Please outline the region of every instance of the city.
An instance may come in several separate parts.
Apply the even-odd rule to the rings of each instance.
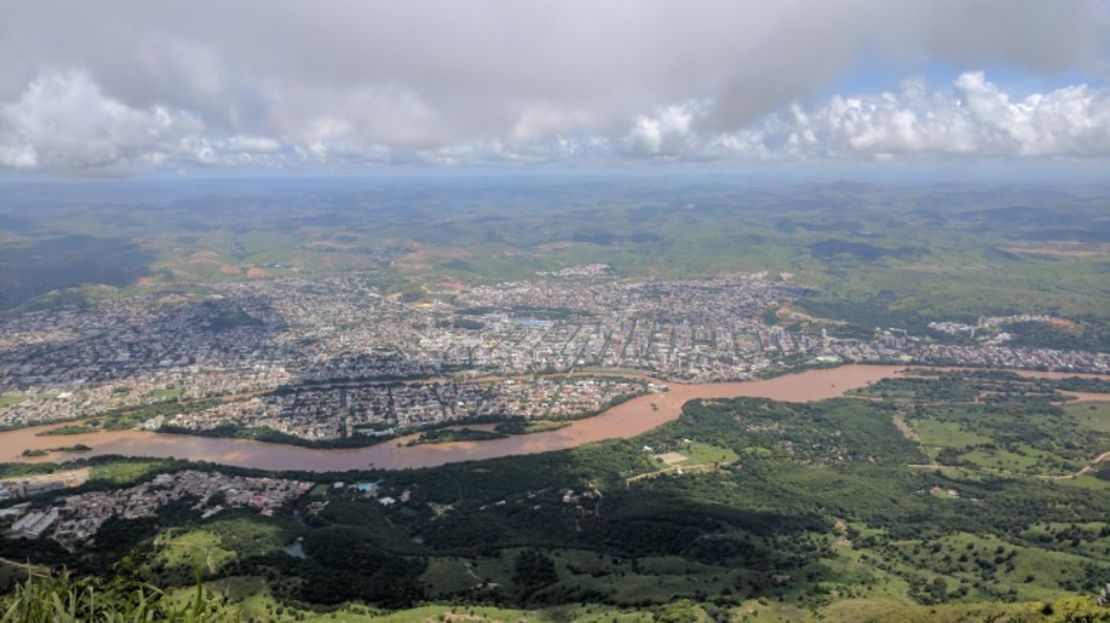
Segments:
[[[211,285],[216,294],[198,301],[123,300],[49,314],[30,312],[3,319],[4,350],[0,352],[0,390],[5,395],[0,424],[22,426],[110,415],[121,410],[168,402],[179,406],[138,423],[149,430],[207,431],[230,427],[263,428],[304,440],[375,439],[441,424],[510,418],[539,419],[584,417],[644,391],[642,376],[672,382],[744,381],[776,370],[843,363],[902,363],[1099,373],[1110,370],[1108,353],[1009,347],[1003,329],[1009,321],[1051,321],[1048,317],[983,318],[977,336],[969,325],[934,322],[930,336],[877,327],[870,338],[836,337],[836,320],[788,324],[791,303],[812,293],[783,275],[753,274],[701,280],[641,281],[609,277],[606,265],[589,265],[517,282],[460,287],[428,302],[408,303],[365,286],[357,273],[312,282],[294,279]],[[588,376],[591,372],[618,373],[616,378]]]

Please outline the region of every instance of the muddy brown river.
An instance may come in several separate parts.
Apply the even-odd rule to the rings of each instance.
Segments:
[[[665,383],[670,391],[635,398],[591,418],[574,421],[571,425],[557,430],[492,440],[404,446],[408,436],[359,449],[317,449],[247,440],[158,433],[134,430],[100,432],[60,436],[36,436],[40,432],[59,425],[38,426],[0,433],[0,461],[54,461],[76,456],[118,455],[150,457],[173,457],[267,470],[340,471],[372,468],[395,469],[430,467],[446,463],[559,450],[607,439],[633,437],[678,417],[685,402],[700,398],[762,397],[791,402],[807,402],[842,396],[845,392],[900,373],[906,366],[847,365],[829,369],[811,370],[764,380],[722,383]],[[19,456],[24,450],[68,446],[80,443],[93,448],[78,455],[60,453],[29,459]]]

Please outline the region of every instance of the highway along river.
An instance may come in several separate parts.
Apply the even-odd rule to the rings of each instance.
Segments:
[[[559,450],[605,439],[633,437],[677,418],[686,401],[702,398],[763,397],[781,401],[806,402],[842,396],[845,392],[894,375],[906,366],[845,365],[837,368],[813,370],[768,379],[742,382],[685,384],[668,382],[669,391],[662,394],[650,394],[630,400],[593,417],[575,421],[562,429],[492,440],[404,446],[405,437],[358,449],[319,449],[246,440],[157,433],[137,430],[99,432],[64,436],[35,436],[39,432],[58,425],[38,426],[0,433],[0,462],[22,460],[58,460],[78,455],[52,453],[46,457],[25,459],[19,456],[24,450],[84,444],[93,449],[78,456],[115,455],[153,457],[173,457],[268,470],[338,471],[373,468],[394,469],[429,467],[454,462]]]

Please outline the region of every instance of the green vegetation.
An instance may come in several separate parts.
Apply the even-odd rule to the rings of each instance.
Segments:
[[[61,436],[81,434],[99,431],[99,427],[87,424],[72,424],[70,425],[64,425],[37,432],[36,436]]]
[[[324,449],[361,448],[378,444],[406,433],[393,431],[388,434],[374,434],[356,431],[350,436],[330,439],[308,439],[266,427],[246,427],[235,424],[227,424],[205,429],[195,429],[170,425],[161,426],[158,432],[220,438],[236,438]],[[409,441],[410,445],[456,441],[496,439],[510,435],[553,430],[567,426],[570,422],[538,422],[534,425],[520,423],[516,420],[506,420],[496,416],[454,420],[447,428],[433,428],[420,433],[417,438]],[[493,430],[476,429],[468,428],[466,424],[494,424]],[[462,429],[450,428],[461,425]]]
[[[20,394],[0,394],[0,409],[2,409],[20,404],[28,397]]]
[[[244,311],[237,309],[222,310],[210,321],[207,327],[209,330],[219,332],[247,326],[256,326],[261,325],[261,322]]]
[[[707,444],[695,442],[682,444],[680,451],[686,458],[677,465],[691,466],[717,464],[727,464],[735,462],[740,457],[733,450],[726,448],[721,448]]]
[[[872,397],[901,401],[932,402],[1007,402],[1020,401],[1037,404],[1067,399],[1063,392],[1067,391],[1110,392],[1110,382],[1097,378],[1067,377],[1058,379],[1027,377],[1014,372],[990,370],[963,370],[949,372],[918,367],[905,376],[887,378],[863,388],[852,391],[852,395]]]
[[[163,460],[109,456],[81,457],[62,463],[0,463],[0,479],[13,479],[86,467],[90,468],[89,485],[102,488],[133,484],[163,472],[176,470],[188,464],[184,461],[167,459]]]
[[[324,449],[355,448],[373,445],[392,438],[390,436],[382,436],[359,434],[333,439],[308,439],[276,430],[266,426],[246,427],[232,423],[205,429],[196,429],[171,425],[163,425],[158,430],[163,433],[222,438],[235,438]]]
[[[54,452],[87,452],[93,448],[84,444],[73,444],[75,445],[54,447],[53,448],[25,449],[20,455],[24,457],[38,457],[45,456]]]
[[[55,576],[37,573],[34,578],[16,585],[15,590],[0,601],[2,623],[108,623],[128,621],[165,621],[169,623],[252,623],[258,621],[289,623],[300,621],[350,623],[420,623],[438,621],[561,623],[572,620],[587,623],[710,623],[715,620],[770,621],[792,620],[803,621],[815,620],[912,623],[952,623],[971,620],[988,620],[1000,623],[1081,623],[1105,620],[1105,611],[1088,598],[1062,598],[1041,603],[917,606],[890,600],[846,600],[822,610],[818,618],[778,601],[754,600],[729,609],[682,599],[650,609],[630,610],[603,606],[574,606],[529,610],[484,606],[457,606],[429,605],[390,613],[355,603],[323,612],[278,604],[267,593],[257,593],[262,584],[248,579],[218,582],[188,590],[164,592],[149,584],[118,582],[106,583],[65,573]]]
[[[180,398],[183,390],[174,388],[172,389],[159,389],[153,390],[147,393],[148,397],[157,402],[161,402],[171,400],[175,400]]]
[[[1040,322],[1028,322],[1014,323],[1006,326],[1006,331],[1013,335],[1013,344],[1020,346],[1046,347],[1060,349],[1110,351],[1110,331],[1105,322],[1087,322],[1079,321],[1064,326]]]
[[[184,578],[190,577],[198,570],[210,575],[215,573],[236,556],[235,552],[222,548],[220,536],[212,531],[202,529],[187,531],[172,529],[159,534],[155,539],[153,545],[156,552],[148,564],[163,583],[172,582],[175,578],[177,583],[182,583]]]
[[[220,399],[208,399],[189,401],[181,401],[175,398],[172,398],[140,406],[128,406],[109,410],[81,423],[65,425],[38,433],[43,436],[80,434],[100,430],[123,430],[133,428],[151,418],[158,416],[170,416],[204,410],[220,404]]]
[[[1060,391],[1103,390],[1106,381],[1099,379],[1070,378],[1054,379],[1027,378],[1014,373],[989,371],[949,372],[920,370],[909,376],[883,380],[853,393],[857,395],[882,398],[896,402],[906,434],[918,441],[932,463],[1001,475],[1056,476],[1074,474],[1082,469],[1110,446],[1110,426],[1105,411],[1107,403],[1057,404],[1066,397]]]
[[[4,463],[0,465],[0,479],[18,478],[49,473],[59,470],[59,465],[51,463]]]
[[[1070,418],[1074,420],[1082,427],[1098,433],[1110,434],[1110,402],[1092,402],[1088,403],[1072,403],[1064,406],[1064,413]]]
[[[929,320],[975,320],[978,316],[1036,312],[1066,319],[1065,324],[1026,323],[1009,327],[1019,345],[1106,350],[1109,313],[1105,275],[1107,225],[1104,189],[1056,188],[1052,192],[1018,187],[983,192],[975,187],[915,188],[839,184],[750,188],[731,180],[637,179],[631,191],[625,179],[457,180],[415,184],[404,181],[296,182],[303,192],[290,193],[288,187],[256,187],[226,196],[184,193],[172,211],[150,211],[149,202],[165,192],[99,205],[94,217],[83,200],[57,201],[4,215],[22,225],[8,234],[5,263],[13,268],[0,293],[4,309],[87,303],[128,293],[169,294],[189,298],[204,290],[200,283],[364,270],[368,281],[407,300],[423,300],[445,280],[489,282],[532,277],[535,273],[595,262],[608,263],[617,275],[680,278],[735,272],[792,273],[793,281],[816,289],[799,306],[833,334],[868,335],[876,327],[899,327],[924,335]],[[253,319],[230,310],[212,329],[250,325]],[[565,310],[520,310],[540,318],[559,317]],[[821,319],[849,321],[847,325],[821,323]]]
[[[1105,379],[1030,380],[1004,373],[929,372],[878,382],[849,398],[802,405],[750,399],[690,403],[680,419],[636,439],[594,444],[566,451],[410,471],[343,474],[343,481],[382,481],[379,496],[330,487],[339,476],[294,474],[320,483],[294,510],[271,518],[231,510],[201,521],[187,501],[152,518],[110,521],[87,547],[69,553],[49,541],[2,540],[2,557],[70,567],[77,575],[36,575],[1,598],[0,621],[339,621],[778,621],[1082,621],[1108,618],[1092,599],[1110,573],[1110,466],[1110,404],[1064,402],[1067,391],[1107,392]],[[604,180],[518,181],[458,180],[438,182],[332,180],[294,195],[268,184],[235,196],[174,194],[172,209],[149,210],[149,202],[171,196],[160,189],[87,208],[87,200],[17,204],[19,228],[6,233],[0,306],[9,311],[85,304],[134,293],[189,301],[207,292],[204,283],[363,270],[366,281],[406,302],[430,302],[453,281],[492,283],[588,263],[607,262],[616,276],[674,278],[761,271],[813,289],[789,309],[767,309],[768,322],[842,336],[869,337],[877,326],[925,335],[933,319],[974,323],[979,316],[1036,313],[1055,320],[1005,325],[1016,346],[1110,349],[1104,190],[1063,191],[883,188],[838,184],[752,190],[730,181],[641,180],[636,186]],[[119,409],[44,433],[61,435],[134,426],[144,420],[211,407],[216,401],[186,401],[175,388],[143,395],[153,404]],[[98,457],[73,462],[92,469],[85,489],[128,487],[183,463]],[[492,430],[424,431],[427,442],[555,430],[565,422],[513,420]],[[231,308],[216,315],[206,329],[226,334],[258,324],[249,314]],[[306,444],[272,430],[230,428],[209,433]],[[42,474],[73,465],[0,465],[0,478]],[[536,307],[514,311],[540,320],[565,318],[572,310]],[[378,438],[354,436],[324,446],[362,446]],[[0,409],[16,406],[27,396],[4,394]],[[6,580],[26,577],[22,567],[4,567]]]
[[[126,486],[145,479],[155,474],[180,465],[181,462],[169,460],[114,459],[110,458],[91,461],[90,482],[120,486]]]
[[[292,523],[279,520],[263,521],[254,516],[231,512],[228,516],[221,516],[195,528],[175,527],[160,532],[152,541],[150,555],[146,556],[138,574],[150,582],[161,586],[174,585],[188,585],[197,574],[209,578],[234,569],[229,566],[243,560],[283,552],[285,547],[299,530]]]
[[[21,454],[21,456],[30,458],[31,457],[39,457],[48,455],[50,451],[46,449],[25,449]]]
[[[509,420],[511,421],[502,422],[495,425],[494,431],[507,435],[527,434],[552,431],[561,429],[571,425],[571,423],[566,421],[532,420]]]
[[[343,482],[378,482],[373,493],[330,485],[335,477],[297,473],[321,482],[297,507],[298,519],[284,512],[269,518],[238,510],[202,520],[185,506],[165,510],[156,521],[121,522],[75,556],[39,543],[5,542],[4,557],[67,564],[81,573],[129,573],[171,595],[189,594],[199,573],[212,593],[255,620],[415,621],[438,616],[492,620],[786,620],[1021,621],[1083,620],[1077,612],[1095,613],[1094,598],[1110,570],[1110,470],[1091,462],[1110,448],[1110,424],[1105,403],[1060,403],[1052,385],[988,373],[957,375],[924,373],[870,386],[858,396],[800,405],[753,398],[689,402],[680,418],[636,439],[604,442],[563,451],[408,471],[348,473]],[[93,460],[90,487],[137,481],[179,465],[171,462]]]
[[[479,441],[502,438],[509,436],[502,432],[495,430],[473,429],[465,426],[461,428],[442,428],[424,432],[408,442],[408,445],[414,445],[469,441]]]
[[[12,592],[0,599],[0,623],[104,623],[150,621],[164,621],[168,623],[234,623],[242,620],[237,611],[223,607],[215,597],[198,584],[188,599],[174,600],[154,586],[134,583],[120,578],[109,581],[102,581],[88,577],[75,577],[64,571],[57,575],[31,573],[25,582],[17,584]]]

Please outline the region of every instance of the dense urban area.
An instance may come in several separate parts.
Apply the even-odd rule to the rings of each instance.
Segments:
[[[383,436],[444,423],[505,418],[556,419],[585,416],[646,390],[644,380],[589,375],[590,371],[623,371],[673,382],[743,380],[776,371],[845,362],[929,364],[1103,373],[1110,369],[1110,353],[1009,346],[1008,323],[1056,322],[1051,316],[983,317],[976,326],[953,322],[932,323],[928,336],[877,327],[868,335],[839,336],[837,319],[800,325],[790,304],[814,293],[783,275],[752,274],[700,280],[648,281],[616,278],[603,263],[536,275],[533,279],[436,292],[431,302],[414,303],[380,293],[356,273],[317,280],[286,279],[211,285],[212,294],[201,300],[176,300],[172,295],[106,301],[92,307],[26,312],[0,320],[0,425],[21,426],[109,414],[145,405],[174,404],[135,424],[148,429],[211,430],[231,426],[268,429],[306,440]]]

